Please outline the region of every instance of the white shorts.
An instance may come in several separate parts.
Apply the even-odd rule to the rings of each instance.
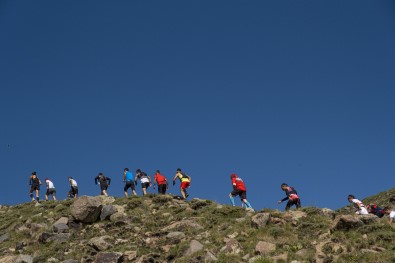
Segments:
[[[369,214],[366,208],[365,207],[361,207],[361,209],[356,212],[356,214],[363,215],[368,215]]]

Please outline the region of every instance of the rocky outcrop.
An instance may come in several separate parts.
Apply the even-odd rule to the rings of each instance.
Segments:
[[[333,223],[331,230],[348,230],[359,227],[363,225],[363,222],[357,216],[347,215],[340,215],[342,216],[338,216]]]
[[[95,197],[86,196],[82,196],[77,199],[71,207],[71,215],[77,220],[83,223],[93,223],[97,221],[100,215],[103,206],[101,202],[102,199]]]
[[[191,255],[202,250],[203,250],[203,246],[200,242],[196,240],[192,240],[189,245],[189,247],[185,253],[184,255],[187,256]]]
[[[252,224],[254,227],[259,228],[266,226],[270,220],[271,216],[270,213],[258,213],[251,218]]]
[[[276,245],[270,242],[263,241],[259,241],[255,247],[255,254],[262,255],[267,255],[276,250]]]

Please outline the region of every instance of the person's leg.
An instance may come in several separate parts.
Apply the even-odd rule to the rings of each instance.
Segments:
[[[39,190],[37,187],[36,192],[36,200],[39,201]]]
[[[181,194],[184,199],[186,199],[186,197],[185,188],[184,190],[181,186],[180,190]]]
[[[128,198],[128,191],[127,193],[128,187],[129,189],[127,182],[124,187],[124,194],[125,198]]]
[[[285,210],[288,211],[293,204],[293,201],[289,200],[288,201],[286,205]]]
[[[142,187],[143,195],[145,196],[147,194],[145,186],[143,189]]]
[[[48,196],[49,195],[45,194],[45,200],[48,201]]]
[[[235,202],[234,197],[231,192],[229,195],[229,196],[232,206],[235,206]]]
[[[246,208],[250,208],[253,209],[250,203],[248,202],[246,194],[246,191],[243,191],[240,195],[241,198],[243,203],[246,205]]]
[[[56,197],[56,190],[53,190],[52,197],[52,199],[56,201],[57,200]]]
[[[296,205],[296,209],[302,208],[301,207],[301,203],[300,199],[297,199],[295,205]]]

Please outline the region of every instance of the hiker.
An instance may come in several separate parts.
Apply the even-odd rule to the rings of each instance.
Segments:
[[[186,174],[182,172],[180,168],[179,167],[176,171],[176,174],[173,179],[173,187],[175,184],[175,180],[178,178],[180,181],[180,191],[183,198],[184,199],[188,199],[186,198],[190,195],[187,192],[187,188],[191,187],[190,186],[191,181],[191,177]]]
[[[78,197],[78,187],[77,183],[73,178],[69,176],[68,179],[70,186],[71,187],[68,193],[68,197],[70,198],[74,198],[74,199]]]
[[[152,185],[151,178],[152,177],[148,176],[145,172],[143,172],[139,169],[136,170],[135,183],[136,187],[137,185],[137,181],[140,180],[143,193],[143,195],[146,195],[147,193],[147,188]]]
[[[390,207],[385,207],[383,210],[383,212],[387,215],[389,215],[389,222],[390,224],[395,223],[395,211],[391,211]]]
[[[233,190],[229,195],[230,200],[233,206],[235,206],[235,202],[234,197],[239,195],[242,202],[242,206],[244,206],[244,204],[246,208],[250,208],[253,209],[251,205],[248,201],[246,195],[246,187],[242,179],[235,174],[231,174],[230,177],[232,182]]]
[[[49,195],[51,195],[53,200],[57,201],[56,200],[56,190],[54,185],[52,181],[50,181],[47,177],[45,180],[47,192],[46,190],[45,199],[47,202],[48,200]]]
[[[286,183],[282,183],[284,184],[281,184],[281,189],[286,193],[286,197],[281,200],[280,199],[277,203],[279,204],[287,200],[288,200],[285,210],[288,211],[294,204],[298,210],[301,206],[301,202],[296,190],[292,187],[288,186]]]
[[[159,170],[156,170],[156,172],[154,178],[154,183],[153,187],[155,190],[155,186],[157,183],[158,187],[158,193],[161,194],[166,194],[166,192],[168,189],[168,182],[165,176],[162,175]]]
[[[132,173],[131,172],[130,173],[128,168],[125,168],[124,171],[123,176],[123,180],[125,183],[124,190],[124,194],[127,199],[128,195],[128,192],[127,192],[130,187],[133,195],[137,196],[137,194],[135,190],[135,186]]]
[[[101,195],[103,195],[108,196],[107,191],[107,190],[111,183],[111,178],[107,177],[101,172],[95,178],[95,182],[96,186],[98,183],[100,186],[101,191]]]
[[[373,214],[380,218],[381,218],[385,215],[384,210],[384,209],[379,207],[375,204],[370,204],[366,207],[367,209],[367,211],[371,214]]]
[[[348,195],[348,201],[353,204],[353,205],[356,209],[356,214],[361,215],[365,215],[369,214],[363,203],[360,200],[356,199],[354,195]]]
[[[35,201],[39,202],[39,195],[40,185],[42,184],[35,171],[33,171],[30,177],[29,183],[30,187],[31,185],[29,195],[32,199],[32,202]],[[35,191],[36,199],[34,199],[33,194],[34,190]]]

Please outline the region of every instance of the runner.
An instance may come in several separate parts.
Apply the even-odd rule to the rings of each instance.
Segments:
[[[176,174],[173,179],[173,186],[175,185],[175,181],[177,178],[179,179],[181,183],[180,187],[180,191],[183,198],[184,199],[188,199],[186,198],[190,195],[187,192],[187,188],[191,187],[190,186],[191,181],[191,177],[186,174],[182,172],[180,168],[179,167],[176,171]]]
[[[391,224],[395,223],[395,211],[391,211],[390,207],[385,207],[384,209],[384,213],[387,215],[389,215],[389,223]]]
[[[29,182],[30,187],[31,185],[29,195],[31,199],[32,197],[32,202],[35,201],[39,202],[39,195],[40,185],[42,184],[40,180],[37,176],[36,172],[35,171],[31,174]],[[33,194],[34,190],[35,191],[36,197],[36,199],[34,199]]]
[[[124,190],[124,194],[127,199],[128,195],[128,192],[127,192],[130,187],[133,195],[137,196],[137,194],[135,190],[135,185],[133,181],[133,177],[132,173],[130,173],[128,168],[125,168],[124,171],[123,176],[123,180],[125,183]]]
[[[242,202],[242,206],[245,205],[247,209],[248,208],[249,208],[253,209],[250,203],[248,202],[246,192],[246,187],[242,179],[235,174],[231,174],[230,177],[232,182],[233,190],[229,195],[230,200],[233,206],[235,206],[235,202],[234,197],[239,195]]]
[[[98,183],[100,186],[101,191],[101,195],[103,195],[108,196],[107,191],[107,190],[111,183],[111,178],[107,177],[101,172],[95,178],[95,182],[96,186]]]
[[[158,193],[161,194],[166,194],[166,192],[168,188],[168,182],[165,176],[162,175],[158,169],[155,174],[154,180],[154,184],[153,187],[155,190],[155,186],[157,183],[158,187]]]
[[[281,185],[281,189],[286,193],[286,197],[281,200],[278,201],[278,205],[279,204],[287,200],[288,200],[285,210],[288,211],[292,205],[295,205],[297,210],[298,209],[301,207],[301,202],[296,190],[292,187],[288,186],[285,182]]]
[[[348,201],[353,204],[353,206],[357,209],[356,214],[361,215],[365,215],[369,214],[363,203],[360,200],[356,199],[354,195],[348,195]]]
[[[56,201],[56,190],[54,185],[52,181],[50,181],[47,177],[45,180],[47,192],[46,190],[45,199],[47,202],[48,200],[49,195],[52,195],[52,199]]]
[[[147,193],[147,188],[152,185],[151,178],[144,172],[143,172],[139,169],[137,169],[136,172],[135,181],[135,185],[137,185],[137,181],[140,180],[143,193],[143,195],[146,195]]]
[[[68,177],[68,180],[71,188],[70,189],[68,193],[68,197],[70,198],[74,198],[74,199],[78,197],[78,187],[77,183],[72,177]]]

